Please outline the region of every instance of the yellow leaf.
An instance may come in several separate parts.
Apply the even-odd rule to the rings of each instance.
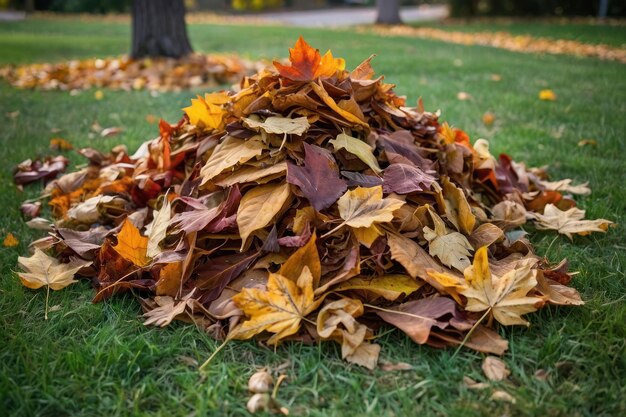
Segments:
[[[390,274],[374,277],[368,277],[358,276],[344,282],[333,288],[333,291],[365,290],[381,296],[390,301],[394,301],[403,295],[408,296],[423,286],[425,282],[419,282],[415,279],[407,275],[397,274]]]
[[[11,233],[8,233],[4,239],[3,242],[3,246],[6,247],[14,247],[18,245],[19,244],[19,240]]]
[[[252,182],[255,182],[260,184],[285,175],[287,168],[287,163],[283,161],[264,168],[259,168],[252,166],[248,167],[244,166],[232,173],[214,182],[217,185],[221,187],[229,187],[235,184],[240,184]]]
[[[150,224],[148,235],[150,236],[147,245],[146,257],[153,258],[162,252],[159,246],[160,242],[166,237],[167,228],[171,218],[171,205],[166,195],[161,210],[155,210],[153,213],[153,220]]]
[[[37,289],[46,286],[53,290],[59,290],[77,281],[73,279],[75,274],[81,269],[92,264],[92,262],[72,257],[69,263],[60,263],[57,259],[47,255],[39,249],[35,249],[34,255],[30,257],[18,257],[18,263],[24,272],[18,272],[18,275],[23,285],[32,289]]]
[[[530,265],[524,265],[519,268],[513,269],[500,277],[491,274],[488,262],[487,247],[481,247],[476,253],[473,265],[467,268],[464,273],[467,286],[459,292],[467,298],[466,311],[481,312],[490,309],[494,318],[503,325],[530,325],[527,321],[520,317],[525,314],[536,311],[543,302],[542,298],[526,295],[537,286],[537,281],[535,277],[536,271],[530,269]]]
[[[342,133],[338,135],[335,139],[329,141],[333,146],[336,151],[343,149],[359,158],[363,162],[371,168],[374,172],[378,173],[383,172],[379,166],[376,158],[373,154],[372,149],[367,143],[361,140]]]
[[[240,293],[234,296],[232,300],[244,313],[249,318],[238,326],[232,329],[228,335],[228,339],[248,339],[264,331],[275,334],[268,340],[269,344],[278,344],[280,340],[297,332],[300,327],[301,320],[317,308],[322,300],[315,301],[313,290],[313,277],[308,267],[304,267],[300,276],[296,282],[279,274],[270,273],[266,290],[251,288],[243,288]]]
[[[193,125],[205,127],[211,129],[218,129],[221,125],[225,111],[219,106],[210,102],[205,101],[202,97],[198,96],[197,99],[191,99],[191,106],[185,107],[183,109],[189,118],[190,123]]]
[[[104,93],[100,90],[98,90],[94,92],[94,98],[97,100],[102,100],[104,97]]]
[[[259,137],[255,137],[245,140],[227,136],[215,148],[206,163],[201,170],[200,174],[202,178],[202,184],[206,183],[224,171],[225,169],[234,167],[236,164],[246,162],[262,153],[265,147]]]
[[[253,188],[246,193],[241,200],[237,213],[237,222],[242,242],[242,251],[245,246],[248,238],[251,233],[270,224],[275,215],[280,211],[291,196],[290,186],[286,183],[280,184],[271,184]]]
[[[300,277],[304,268],[307,267],[312,275],[313,289],[317,288],[321,275],[321,264],[316,244],[316,235],[314,232],[306,245],[299,248],[283,263],[278,273],[283,276],[292,280],[295,281]]]
[[[359,242],[369,249],[376,239],[384,234],[375,224],[374,224],[369,227],[365,227],[353,228],[352,230],[355,236]]]
[[[539,92],[539,99],[545,101],[555,101],[557,97],[555,93],[550,89],[544,89]]]
[[[139,231],[129,219],[126,219],[123,224],[121,229],[117,236],[118,244],[112,247],[118,254],[138,267],[144,267],[150,262],[150,258],[147,255],[148,237],[141,236]]]
[[[376,223],[389,222],[393,219],[393,212],[401,207],[405,202],[394,198],[383,198],[383,193],[381,185],[369,188],[357,187],[356,189],[347,191],[337,202],[340,215],[344,222],[331,231],[327,233],[327,235],[337,230],[345,224],[354,228],[368,228]]]

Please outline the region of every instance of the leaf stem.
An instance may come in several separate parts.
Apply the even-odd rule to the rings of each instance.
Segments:
[[[491,312],[492,308],[491,306],[476,323],[472,327],[468,332],[464,338],[461,343],[457,348],[451,358],[452,359],[457,355],[460,350],[465,344],[469,339],[475,330],[485,318]]]
[[[201,372],[214,358],[226,345],[226,344],[231,340],[227,337],[224,341],[210,356],[199,368]]]
[[[49,297],[50,287],[51,286],[47,285],[46,299],[45,304],[45,312],[44,314],[45,320],[48,320],[48,315]]]

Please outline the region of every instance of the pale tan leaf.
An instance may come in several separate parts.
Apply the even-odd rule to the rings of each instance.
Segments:
[[[501,381],[506,379],[510,375],[510,371],[502,360],[496,357],[492,356],[487,356],[483,361],[482,365],[482,369],[486,377],[491,381]]]
[[[399,209],[405,202],[391,197],[383,198],[382,186],[368,188],[358,187],[356,189],[347,191],[338,201],[338,205],[340,216],[344,221],[341,225],[347,225],[354,228],[363,227],[367,228],[371,226],[375,223],[390,222],[393,218],[393,211]]]
[[[451,182],[447,177],[443,177],[442,180],[443,190],[443,194],[445,201],[445,212],[448,220],[454,224],[458,231],[468,236],[473,231],[476,221],[476,219],[462,189],[461,189]]]
[[[276,178],[282,174],[286,173],[287,167],[286,162],[281,162],[265,168],[247,167],[247,166],[237,170],[231,174],[215,181],[215,184],[225,188],[236,184],[240,184],[252,182],[261,183],[268,181],[266,180]]]
[[[200,175],[202,178],[202,184],[206,183],[227,169],[231,168],[240,163],[243,163],[261,154],[265,146],[258,136],[245,140],[227,136],[216,146],[206,163],[201,170]]]
[[[300,136],[306,132],[310,126],[306,117],[301,117],[293,119],[285,117],[270,116],[262,122],[249,118],[242,118],[243,125],[256,131],[262,130],[271,134],[293,134]]]
[[[608,227],[614,223],[606,219],[584,220],[585,212],[586,211],[573,207],[565,211],[561,210],[552,204],[546,204],[543,214],[536,213],[532,213],[533,218],[535,219],[536,227],[541,230],[555,230],[571,239],[572,239],[572,234],[587,235],[593,232],[606,232]]]
[[[59,290],[75,282],[74,275],[81,269],[90,265],[93,262],[71,257],[69,263],[61,263],[55,258],[49,256],[39,249],[35,249],[34,255],[30,257],[18,257],[18,264],[23,271],[17,273],[23,285],[32,289],[37,289],[46,286],[53,290]]]
[[[148,239],[146,255],[151,258],[153,258],[160,254],[162,251],[159,246],[160,242],[166,237],[167,228],[171,218],[171,205],[166,195],[161,210],[155,210],[153,213],[153,219],[146,231],[148,234]]]
[[[473,248],[465,236],[460,233],[448,231],[442,219],[433,211],[429,210],[431,216],[433,220],[435,229],[434,230],[427,227],[423,227],[424,237],[429,243],[429,252],[431,256],[435,256],[445,265],[456,269],[462,272],[471,264],[469,257]]]

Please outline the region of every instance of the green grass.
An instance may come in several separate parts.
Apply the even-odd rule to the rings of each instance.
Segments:
[[[40,235],[27,230],[19,213],[19,202],[38,194],[37,186],[18,192],[11,182],[12,166],[27,158],[46,153],[49,139],[58,134],[78,146],[90,146],[105,150],[122,141],[132,150],[141,142],[154,136],[157,130],[143,119],[150,113],[174,122],[194,92],[162,94],[152,98],[147,92],[106,92],[103,100],[95,101],[91,90],[74,97],[64,92],[18,91],[0,81],[0,205],[4,211],[0,221],[0,237],[11,231],[23,242],[17,248],[0,248],[0,410],[12,416],[246,415],[246,381],[257,367],[284,365],[288,379],[278,393],[293,415],[330,416],[449,416],[509,415],[514,416],[617,416],[626,414],[626,240],[626,189],[624,185],[626,113],[626,79],[623,64],[563,56],[539,56],[405,38],[383,38],[346,32],[263,27],[195,26],[189,28],[196,48],[203,51],[236,51],[251,57],[283,57],[300,32],[315,46],[347,58],[349,68],[373,53],[379,54],[373,65],[413,103],[421,95],[428,109],[441,109],[443,118],[466,130],[472,138],[485,137],[491,141],[493,153],[506,152],[532,166],[550,164],[555,178],[571,177],[580,182],[589,180],[594,194],[578,200],[589,216],[609,218],[620,224],[607,234],[569,239],[545,232],[533,236],[538,252],[556,262],[565,256],[580,273],[573,282],[588,303],[580,308],[547,308],[529,317],[531,328],[505,328],[502,333],[511,343],[504,359],[513,372],[509,382],[493,384],[516,397],[515,405],[490,401],[491,390],[473,391],[463,387],[462,376],[484,380],[480,368],[482,355],[465,349],[458,354],[416,345],[397,330],[381,336],[382,360],[409,362],[415,370],[404,372],[368,371],[341,361],[338,347],[329,343],[311,346],[289,343],[272,350],[251,342],[234,342],[222,350],[203,379],[189,360],[204,361],[218,344],[191,325],[176,323],[164,329],[144,328],[138,303],[128,295],[95,305],[89,303],[93,293],[86,281],[50,294],[50,306],[58,306],[44,322],[45,291],[33,291],[22,287],[14,274],[17,256],[27,254],[27,242]],[[122,24],[35,21],[0,25],[0,64],[122,54],[129,44],[129,29]],[[121,136],[105,139],[87,138],[94,119],[104,126],[121,126],[127,129]],[[559,95],[556,103],[537,100],[539,89],[551,88]],[[480,116],[489,109],[498,117],[493,128],[483,127]],[[577,143],[582,138],[596,138],[598,146],[578,147]],[[472,94],[472,101],[456,101],[459,90]],[[549,372],[546,382],[532,376],[539,368]],[[501,83],[488,80],[492,72],[502,75]],[[13,120],[4,114],[18,110],[21,114]],[[64,129],[60,134],[51,133],[52,128]]]
[[[439,23],[416,23],[415,26],[422,27],[434,27],[449,31],[474,32],[507,32],[513,35],[528,35],[552,39],[564,39],[593,44],[605,44],[616,47],[626,47],[626,25],[595,24],[564,22],[560,23],[552,21],[512,20],[497,19],[493,20],[484,19],[469,23],[454,21]]]

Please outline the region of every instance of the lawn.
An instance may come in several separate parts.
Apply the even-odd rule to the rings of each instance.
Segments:
[[[547,308],[530,317],[531,328],[504,328],[501,334],[511,342],[504,359],[513,373],[508,382],[492,384],[514,396],[515,404],[489,400],[493,389],[474,391],[463,386],[463,376],[484,381],[480,367],[483,355],[469,350],[439,350],[414,344],[399,331],[381,333],[382,360],[408,362],[414,370],[399,372],[369,371],[341,361],[339,348],[331,343],[309,346],[289,342],[273,350],[253,342],[231,342],[218,356],[203,379],[194,363],[203,362],[219,344],[190,325],[176,323],[164,329],[144,328],[138,303],[127,295],[96,305],[89,303],[93,293],[87,281],[50,294],[51,318],[44,322],[45,292],[24,289],[14,274],[17,256],[27,254],[27,242],[39,236],[24,225],[19,210],[20,201],[39,195],[36,186],[19,193],[11,181],[12,167],[22,160],[47,153],[49,138],[60,135],[77,146],[89,146],[105,150],[122,141],[133,151],[141,142],[159,134],[144,118],[150,113],[174,122],[195,92],[169,93],[154,97],[146,92],[104,92],[104,99],[96,101],[92,90],[73,97],[65,92],[18,91],[0,81],[0,157],[3,164],[0,179],[0,237],[11,231],[22,241],[16,248],[0,248],[0,408],[10,416],[245,415],[247,379],[257,368],[282,366],[288,377],[278,396],[294,415],[329,416],[449,416],[497,415],[524,416],[614,416],[626,414],[626,366],[626,195],[625,180],[626,70],[623,64],[564,56],[535,56],[476,46],[470,47],[409,38],[384,38],[351,32],[283,28],[191,25],[190,34],[197,51],[235,51],[252,58],[283,57],[301,32],[312,45],[346,58],[349,68],[376,52],[374,67],[413,103],[421,96],[428,110],[441,109],[443,118],[466,130],[473,140],[482,137],[490,139],[493,153],[506,152],[532,166],[551,165],[554,178],[574,178],[576,182],[589,181],[594,193],[577,200],[591,218],[602,217],[619,223],[610,233],[569,239],[550,233],[532,233],[538,252],[556,262],[565,256],[579,273],[573,283],[588,304],[579,308]],[[131,30],[121,23],[37,20],[0,24],[0,65],[123,54],[128,48]],[[103,126],[121,126],[126,129],[120,137],[91,139],[87,136],[95,119]],[[538,101],[538,92],[549,87],[559,96],[556,102]],[[485,127],[480,118],[488,110],[497,116],[493,127]],[[461,102],[455,97],[460,90],[469,93],[473,99]],[[597,146],[576,146],[581,139],[596,139]],[[539,370],[547,371],[547,379],[534,377]],[[501,82],[490,81],[493,73],[501,75]],[[626,43],[623,30],[617,43]],[[81,163],[81,159],[71,154],[72,162]]]

